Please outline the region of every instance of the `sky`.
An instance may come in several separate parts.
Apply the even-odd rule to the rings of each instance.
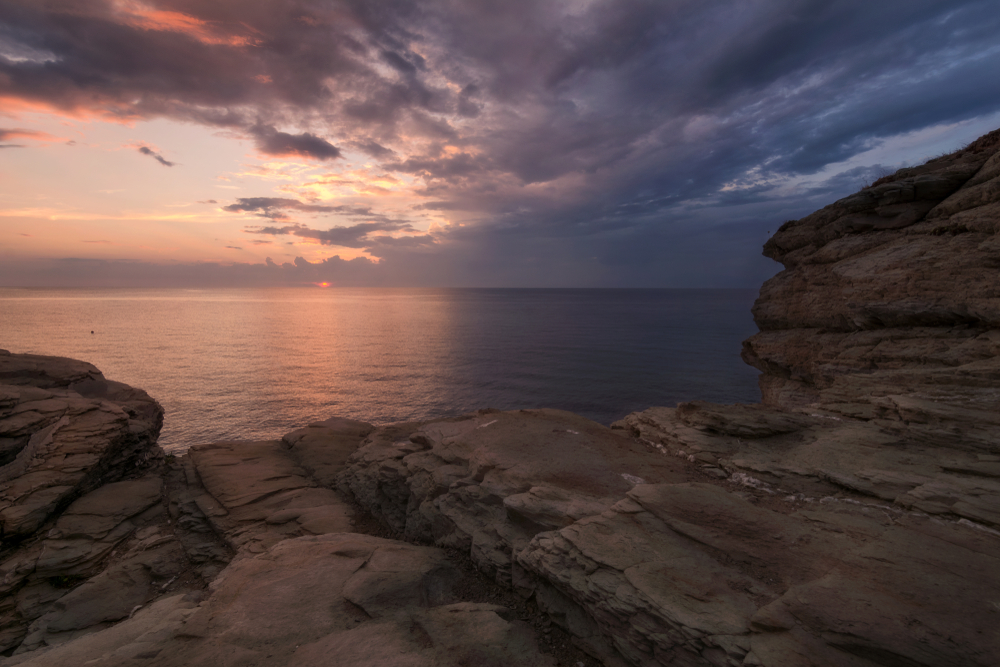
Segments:
[[[785,220],[800,218],[895,170],[956,149],[1000,125],[1000,15],[994,1],[727,0],[0,0],[0,286],[251,286],[311,284],[452,287],[756,287],[782,267],[759,254],[765,241]]]

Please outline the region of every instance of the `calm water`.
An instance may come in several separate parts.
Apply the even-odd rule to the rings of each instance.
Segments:
[[[277,288],[244,290],[112,289],[94,290],[0,289],[0,347],[12,351],[68,356],[92,362],[109,378],[145,389],[166,408],[161,444],[169,451],[219,439],[259,439],[275,437],[307,423],[337,415],[381,423],[457,414],[482,407],[513,408],[552,407],[569,410],[607,424],[635,410],[699,398],[724,403],[758,401],[757,372],[740,361],[740,341],[756,332],[750,313],[756,290],[436,290]]]

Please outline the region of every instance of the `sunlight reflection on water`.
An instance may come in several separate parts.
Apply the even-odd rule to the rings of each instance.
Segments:
[[[274,288],[241,290],[119,289],[90,290],[0,289],[0,349],[65,356],[91,361],[109,378],[145,389],[166,408],[166,420],[160,443],[170,451],[213,440],[272,438],[312,421],[337,415],[381,423],[456,414],[486,406],[504,409],[550,407],[570,410],[606,424],[634,410],[696,399],[724,402],[757,402],[756,371],[739,360],[740,342],[756,331],[749,312],[756,290],[507,290]]]

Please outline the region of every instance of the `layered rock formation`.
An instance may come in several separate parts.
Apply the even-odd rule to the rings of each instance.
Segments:
[[[278,441],[201,444],[180,458],[164,457],[154,445],[161,410],[145,393],[108,381],[84,362],[0,353],[0,587],[0,665],[598,665],[733,665],[870,667],[1000,665],[1000,290],[994,277],[1000,260],[1000,130],[951,155],[908,169],[777,231],[764,250],[787,268],[766,284],[753,311],[761,332],[745,343],[743,358],[761,370],[762,404],[725,406],[696,402],[635,412],[609,429],[564,411],[483,411],[455,418],[380,426],[336,418],[294,431]],[[466,558],[488,581],[463,570]]]
[[[761,332],[746,342],[743,357],[761,370],[762,406],[721,406],[695,402],[636,413],[614,426],[632,441],[567,423],[569,416],[544,415],[554,427],[531,426],[543,415],[482,415],[469,424],[428,424],[369,438],[340,480],[361,502],[411,537],[467,548],[483,569],[532,597],[607,665],[622,657],[630,664],[871,665],[1000,665],[1000,338],[1000,289],[995,270],[1000,264],[1000,130],[951,155],[908,169],[779,230],[764,250],[787,268],[766,284],[753,311]],[[554,433],[579,432],[578,445],[566,451]],[[636,485],[625,490],[609,482],[615,475]],[[631,449],[637,443],[647,445],[648,461]]]
[[[280,441],[219,443],[194,447],[183,458],[166,457],[155,445],[163,410],[143,392],[104,379],[93,366],[68,359],[0,353],[1,430],[10,453],[0,472],[5,482],[0,513],[6,529],[0,554],[0,653],[0,664],[51,667],[55,665],[327,665],[333,653],[339,665],[453,665],[516,666],[557,665],[555,657],[539,652],[539,636],[517,611],[485,600],[453,557],[439,549],[356,533],[353,504],[328,487],[373,426],[337,418],[293,432]]]
[[[1000,130],[955,153],[898,173],[803,219],[786,223],[765,246],[765,253],[787,267],[763,286],[753,314],[761,332],[744,343],[743,358],[761,370],[762,406],[722,406],[694,403],[631,414],[620,426],[711,472],[721,470],[792,519],[778,535],[818,529],[837,539],[820,541],[816,535],[793,548],[798,564],[810,566],[769,594],[778,597],[748,617],[753,637],[751,658],[765,664],[839,664],[1000,665],[998,538],[1000,526],[1000,285],[996,279],[1000,256]],[[757,553],[760,559],[780,563],[781,548]],[[753,550],[745,550],[745,562],[754,561]]]

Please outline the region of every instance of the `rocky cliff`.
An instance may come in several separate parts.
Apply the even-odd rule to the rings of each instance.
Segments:
[[[726,406],[695,402],[637,412],[609,428],[559,410],[479,411],[456,418],[380,426],[336,418],[307,426],[273,442],[201,444],[175,460],[153,446],[161,418],[158,406],[142,392],[108,381],[84,362],[0,353],[0,578],[0,665],[609,665],[732,665],[872,667],[996,666],[1000,662],[1000,307],[995,270],[1000,264],[1000,130],[957,152],[899,172],[806,218],[784,224],[764,249],[786,269],[764,285],[754,311],[761,332],[744,343],[744,358],[762,371],[763,404]]]

